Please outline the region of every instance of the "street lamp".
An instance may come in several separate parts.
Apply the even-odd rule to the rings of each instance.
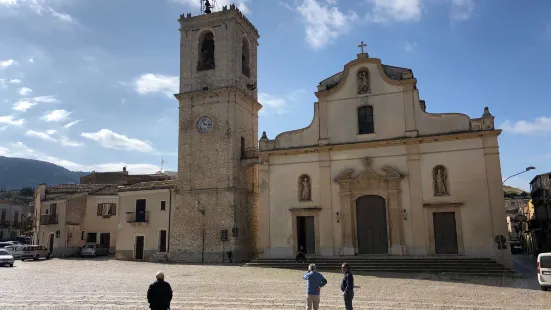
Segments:
[[[200,201],[196,200],[198,201],[195,202],[196,208],[202,215],[202,244],[201,263],[205,262],[204,261],[204,257],[205,241],[205,219],[204,221],[205,210]]]
[[[503,184],[509,179],[513,177],[521,174],[524,173],[528,172],[528,171],[536,169],[534,166],[528,166],[530,167],[526,167],[524,171],[520,172],[510,176],[503,181],[502,184]]]

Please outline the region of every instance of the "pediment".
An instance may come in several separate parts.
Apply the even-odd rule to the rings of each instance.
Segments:
[[[372,159],[368,157],[363,158],[364,170],[356,174],[354,169],[344,169],[334,180],[341,185],[348,184],[351,190],[364,188],[389,190],[393,189],[397,190],[400,189],[400,182],[406,176],[395,168],[390,166],[385,166],[381,168],[383,173],[380,173],[374,170],[372,166]]]

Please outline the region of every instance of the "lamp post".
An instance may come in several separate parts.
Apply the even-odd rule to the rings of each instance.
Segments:
[[[201,259],[201,263],[204,263],[204,259],[205,239],[205,222],[204,220],[205,210],[200,201],[197,200],[195,204],[196,205],[196,209],[202,214],[202,246]]]
[[[503,184],[509,179],[515,176],[528,172],[528,171],[536,169],[534,166],[528,166],[530,167],[526,167],[525,170],[510,176],[503,181],[502,184]]]

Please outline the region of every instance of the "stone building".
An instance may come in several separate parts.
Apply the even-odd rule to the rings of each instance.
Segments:
[[[181,52],[179,93],[175,95],[179,102],[179,112],[178,183],[171,225],[169,259],[175,261],[208,262],[221,262],[227,259],[227,252],[231,251],[236,261],[254,257],[257,199],[257,168],[254,164],[257,160],[247,158],[254,157],[258,136],[258,111],[262,108],[257,99],[257,49],[258,31],[235,6],[231,5],[218,12],[199,16],[181,15],[180,22]]]
[[[318,101],[314,105],[314,119],[307,128],[281,133],[272,141],[264,134],[260,141],[260,214],[258,251],[262,257],[292,257],[301,246],[308,254],[326,256],[355,255],[411,255],[415,256],[454,255],[495,258],[512,267],[509,251],[497,249],[494,239],[498,236],[507,236],[498,144],[497,138],[501,131],[494,128],[494,118],[486,107],[481,117],[472,119],[461,113],[434,114],[427,112],[425,102],[420,100],[415,77],[410,69],[383,65],[379,59],[370,57],[363,51],[340,72],[320,82],[316,94]]]
[[[412,70],[383,64],[363,51],[340,72],[319,83],[312,124],[302,129],[281,133],[272,141],[263,133],[257,155],[258,112],[261,107],[257,100],[257,41],[260,34],[233,4],[219,12],[198,16],[182,15],[180,19],[181,49],[179,103],[179,158],[176,203],[172,211],[169,260],[221,262],[230,248],[236,261],[255,257],[293,257],[301,246],[310,255],[322,256],[377,255],[411,255],[415,256],[456,255],[496,258],[511,267],[510,251],[497,249],[495,237],[507,236],[499,154],[497,138],[501,131],[494,128],[494,118],[486,107],[479,119],[458,113],[434,114],[426,111],[425,101],[420,100]]]

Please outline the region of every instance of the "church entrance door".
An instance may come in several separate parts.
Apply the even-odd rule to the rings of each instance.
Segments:
[[[356,200],[356,219],[358,254],[388,254],[388,240],[387,221],[385,199],[379,196],[373,196],[362,196]]]
[[[433,214],[433,219],[435,247],[435,254],[458,254],[458,245],[457,238],[456,223],[455,212],[437,212]]]
[[[307,254],[313,255],[316,253],[315,244],[315,235],[314,220],[314,216],[298,216],[296,221],[297,225],[297,250],[303,249],[303,252]]]

